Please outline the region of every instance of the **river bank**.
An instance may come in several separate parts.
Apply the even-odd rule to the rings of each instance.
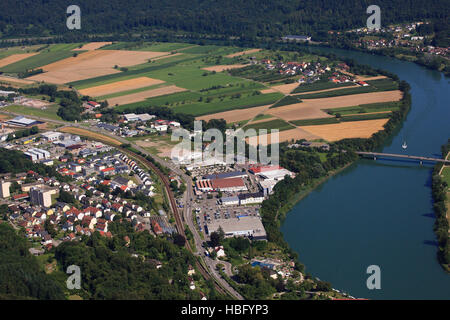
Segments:
[[[438,246],[433,228],[435,221],[431,190],[432,167],[400,161],[372,160],[360,160],[356,166],[352,166],[328,180],[301,200],[287,215],[281,229],[285,239],[293,250],[300,254],[300,259],[314,276],[331,282],[335,288],[348,292],[355,296],[376,299],[450,299],[450,279],[436,260],[436,251]],[[412,105],[407,117],[377,150],[387,153],[399,153],[435,157],[450,135],[448,120],[450,116],[448,81],[442,74],[410,63],[388,57],[353,51],[314,47],[310,50],[343,56],[378,69],[388,70],[409,83]],[[370,290],[366,287],[367,267],[374,264],[380,266],[382,274],[382,290]],[[400,147],[405,140],[409,147],[405,150]]]
[[[439,163],[434,166],[432,178],[432,193],[434,202],[433,207],[436,218],[434,229],[438,242],[437,259],[444,270],[448,273],[450,273],[450,249],[449,226],[449,217],[447,216],[449,208],[450,202],[448,195],[448,186],[443,176],[443,170],[446,165]],[[442,147],[442,155],[448,158],[450,147],[450,138],[448,143]]]

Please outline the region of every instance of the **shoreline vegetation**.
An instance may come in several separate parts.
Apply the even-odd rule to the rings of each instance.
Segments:
[[[277,184],[274,189],[274,193],[266,200],[262,203],[261,212],[262,220],[268,236],[268,241],[272,241],[276,243],[287,250],[294,259],[297,268],[304,273],[305,266],[299,262],[297,253],[293,251],[285,240],[280,230],[280,227],[289,211],[299,202],[318,187],[331,178],[351,166],[356,164],[359,158],[353,151],[373,151],[382,146],[387,139],[391,138],[391,136],[406,117],[411,107],[411,96],[409,92],[410,88],[409,84],[402,80],[399,85],[399,89],[403,92],[403,96],[400,102],[398,111],[393,111],[389,120],[384,126],[384,130],[377,132],[367,139],[360,138],[350,139],[344,139],[331,144],[331,149],[323,166],[328,169],[325,175],[313,178],[304,171],[296,170],[290,166],[288,162],[283,159],[285,152],[280,152],[280,164],[290,170],[297,172],[297,176],[293,179],[288,177]],[[386,75],[398,81],[398,76],[380,70],[379,73]],[[348,61],[350,65],[356,67],[354,61]],[[282,151],[287,146],[283,144],[279,146]],[[309,151],[306,147],[301,151]],[[307,278],[311,276],[306,273]],[[338,155],[333,157],[333,153]],[[311,172],[313,176],[315,172]]]
[[[450,273],[450,248],[449,225],[449,221],[447,215],[449,209],[450,201],[448,197],[448,190],[449,186],[443,178],[442,174],[444,165],[443,163],[439,163],[434,166],[432,177],[432,187],[433,207],[436,218],[434,226],[434,230],[438,241],[438,245],[437,258],[440,264],[447,273]],[[447,159],[450,151],[450,140],[449,138],[447,144],[442,146],[442,155],[443,157],[447,155]]]

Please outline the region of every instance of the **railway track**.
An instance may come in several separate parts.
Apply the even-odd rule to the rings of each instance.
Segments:
[[[186,238],[183,224],[177,208],[176,202],[172,192],[170,188],[169,182],[166,176],[161,172],[157,166],[148,160],[144,157],[137,154],[126,149],[118,147],[121,151],[127,154],[131,157],[138,159],[142,163],[147,166],[147,169],[152,169],[162,181],[166,190],[175,220],[177,228],[179,234]],[[211,276],[205,267],[196,259],[196,264],[197,268],[201,274],[206,280],[211,279],[214,281],[215,289],[220,293],[224,295],[230,295],[230,293],[223,288],[218,282],[215,277]],[[186,249],[193,253],[190,243],[186,239],[185,245]]]

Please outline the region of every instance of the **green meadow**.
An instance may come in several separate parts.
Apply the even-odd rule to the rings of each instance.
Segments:
[[[52,105],[48,105],[46,109],[41,109],[30,107],[18,105],[12,105],[4,108],[4,110],[11,112],[19,113],[24,115],[28,115],[38,117],[46,118],[56,120],[62,120],[57,114],[57,112],[59,107],[56,103]]]

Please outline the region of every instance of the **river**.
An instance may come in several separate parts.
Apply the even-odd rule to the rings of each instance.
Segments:
[[[433,212],[431,190],[432,165],[421,166],[416,163],[381,160],[361,160],[327,181],[297,204],[288,214],[281,228],[284,238],[299,255],[299,260],[306,265],[306,271],[322,280],[331,282],[333,287],[359,298],[380,299],[450,299],[450,275],[446,274],[436,260],[437,244],[433,228],[435,218]],[[353,51],[324,48],[317,48],[324,52],[330,52],[354,59],[358,62],[389,71],[396,74],[411,85],[412,108],[401,128],[380,150],[384,152],[439,157],[441,147],[450,137],[450,91],[449,80],[440,73],[412,63],[392,58]],[[369,265],[378,265],[381,270],[381,289],[368,290],[366,281],[369,276],[366,272]],[[409,147],[405,151],[401,147],[405,139]]]

